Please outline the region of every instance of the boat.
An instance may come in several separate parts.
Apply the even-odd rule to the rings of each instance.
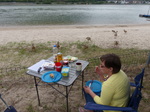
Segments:
[[[150,6],[147,14],[139,14],[139,18],[140,17],[150,18],[150,13],[149,15]]]
[[[139,18],[140,17],[150,18],[150,15],[144,14],[139,14]]]

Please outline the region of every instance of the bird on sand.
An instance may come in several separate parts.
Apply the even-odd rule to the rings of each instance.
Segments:
[[[116,33],[114,33],[114,35],[116,38],[118,34]]]
[[[36,49],[35,45],[33,44],[32,43],[31,51],[35,51]]]
[[[91,37],[86,37],[87,42],[88,41],[91,41]]]
[[[114,46],[118,47],[117,46],[119,45],[119,41],[114,41]]]
[[[56,44],[56,46],[59,50],[60,46],[59,40]]]
[[[112,30],[113,33],[117,33],[119,31]]]
[[[112,32],[113,32],[115,37],[117,37],[118,33],[117,35],[118,31],[112,30]]]
[[[82,48],[85,50],[89,48],[88,45],[82,45]]]
[[[124,29],[124,33],[127,33],[127,30]]]

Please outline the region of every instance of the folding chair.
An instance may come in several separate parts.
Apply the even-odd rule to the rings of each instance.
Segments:
[[[139,83],[140,89],[142,89],[143,88],[142,83],[143,83],[143,79],[145,71],[145,68],[143,68],[140,74],[137,75],[134,79],[134,83],[132,82],[130,82],[130,86],[136,87]]]
[[[7,107],[5,111],[3,112],[17,112],[15,108],[12,106],[8,106],[7,104],[1,96],[2,96],[0,93],[0,98],[6,106]]]
[[[87,104],[83,107],[88,110],[92,110],[97,112],[105,110],[119,111],[128,112],[138,112],[138,109],[140,101],[142,97],[141,89],[143,88],[142,82],[143,84],[143,79],[145,71],[145,67],[149,65],[150,63],[150,52],[147,60],[146,63],[146,64],[142,70],[140,74],[138,74],[134,79],[134,84],[133,82],[131,83],[130,84],[130,85],[135,87],[135,89],[131,96],[127,107],[117,107],[105,105],[97,104],[93,102],[87,102]]]
[[[92,110],[98,112],[104,110],[120,111],[127,112],[138,112],[138,108],[140,101],[142,97],[140,85],[139,83],[135,88],[135,89],[131,97],[130,98],[129,102],[127,107],[117,107],[105,105],[98,104],[91,102],[89,102],[83,107],[88,110]]]

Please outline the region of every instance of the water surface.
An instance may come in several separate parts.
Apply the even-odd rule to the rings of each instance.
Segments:
[[[16,5],[18,6],[0,6],[0,26],[4,26],[25,25],[100,25],[129,24],[145,24],[150,23],[150,21],[148,21],[144,18],[140,18],[138,14],[147,14],[149,7],[149,5],[46,5],[20,6]]]

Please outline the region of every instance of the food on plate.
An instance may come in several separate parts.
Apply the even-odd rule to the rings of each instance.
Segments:
[[[73,57],[72,56],[71,61],[76,61],[78,58],[77,57]]]
[[[69,55],[65,57],[64,56],[63,61],[69,61],[70,62],[78,60],[78,59],[79,58],[75,57]]]
[[[49,62],[45,62],[43,65],[43,66],[45,70],[54,69],[55,64],[53,63],[55,62],[50,61]]]
[[[54,74],[52,72],[49,76],[52,78],[54,78]]]

